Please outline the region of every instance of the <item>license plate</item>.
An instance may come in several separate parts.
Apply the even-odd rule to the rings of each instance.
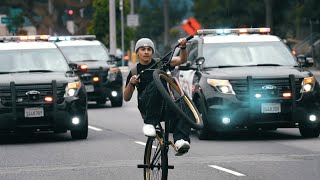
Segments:
[[[86,92],[94,92],[94,86],[92,85],[87,85],[85,86]]]
[[[264,113],[280,113],[281,111],[281,104],[279,103],[263,103],[261,106],[261,112]]]
[[[25,117],[31,118],[34,117],[43,117],[44,115],[44,111],[42,107],[37,108],[39,107],[35,108],[25,108]]]

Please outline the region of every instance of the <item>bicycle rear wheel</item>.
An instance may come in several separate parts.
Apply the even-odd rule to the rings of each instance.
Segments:
[[[168,159],[167,150],[165,149],[163,136],[162,136],[161,132],[157,131],[157,133],[156,137],[149,137],[146,144],[144,158],[144,163],[146,166],[144,169],[144,179],[147,180],[167,180],[168,174]]]
[[[182,91],[177,83],[170,77],[164,72],[158,69],[156,69],[153,73],[153,77],[156,85],[160,93],[169,106],[176,112],[191,125],[191,127],[195,129],[199,129],[203,128],[203,124],[201,118],[201,117],[195,105],[189,97]]]

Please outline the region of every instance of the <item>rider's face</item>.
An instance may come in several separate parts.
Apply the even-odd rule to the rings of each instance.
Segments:
[[[137,54],[139,58],[141,63],[149,63],[152,58],[152,53],[153,55],[152,48],[150,47],[140,47],[138,50]]]

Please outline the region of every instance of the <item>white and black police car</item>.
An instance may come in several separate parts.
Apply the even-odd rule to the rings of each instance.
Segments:
[[[313,66],[313,60],[302,55],[296,57],[286,45],[279,37],[269,34],[270,28],[244,28],[242,29],[200,29],[195,37],[188,42],[187,46],[188,54],[188,62],[179,67],[176,74],[184,90],[195,103],[202,115],[203,122],[205,127],[197,132],[199,139],[206,139],[214,136],[221,132],[236,129],[263,130],[275,130],[278,128],[299,128],[301,135],[305,137],[319,137],[320,111],[320,93],[319,84],[312,73],[306,67]]]
[[[70,36],[50,37],[50,41],[55,41],[57,45],[69,62],[74,63],[79,67],[77,73],[84,84],[86,89],[89,101],[94,101],[98,104],[105,104],[107,100],[111,102],[112,107],[121,107],[123,103],[123,93],[122,89],[123,83],[123,79],[122,74],[120,70],[116,65],[115,61],[110,57],[107,49],[100,41],[96,40],[95,35],[81,35],[77,36]]]
[[[86,139],[88,134],[88,126],[87,97],[85,87],[69,65],[62,53],[53,42],[48,42],[48,36],[4,36],[0,38],[0,132],[28,132],[51,131],[57,133],[65,132],[70,129],[72,139]]]

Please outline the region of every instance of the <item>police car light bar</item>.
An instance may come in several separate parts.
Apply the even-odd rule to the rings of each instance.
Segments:
[[[76,36],[51,36],[49,39],[49,41],[61,41],[68,40],[66,41],[71,40],[95,40],[96,38],[96,36],[94,35],[80,35]]]
[[[261,28],[243,28],[225,29],[201,29],[197,31],[198,36],[199,35],[214,34],[249,34],[256,33],[265,34],[270,32],[270,28],[266,28],[265,27]]]
[[[33,35],[29,36],[0,36],[0,41],[35,41],[39,40],[48,41],[49,37],[49,35]]]

